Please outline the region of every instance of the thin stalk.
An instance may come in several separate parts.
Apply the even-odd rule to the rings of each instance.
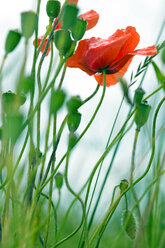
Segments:
[[[73,232],[63,239],[55,244],[53,247],[54,248],[65,242],[67,240],[74,236],[79,230],[81,227],[84,221],[84,224],[86,228],[84,229],[86,230],[85,233],[87,247],[90,247],[88,246],[87,235],[87,224],[86,213],[84,204],[82,200],[79,196],[79,195],[74,192],[69,183],[68,178],[68,172],[69,158],[70,152],[68,149],[67,155],[65,168],[64,177],[66,186],[70,193],[80,202],[82,209],[82,216],[81,221],[79,225]]]

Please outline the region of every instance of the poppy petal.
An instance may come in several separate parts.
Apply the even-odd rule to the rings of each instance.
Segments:
[[[125,45],[124,43],[120,51],[120,52],[113,63],[114,63],[119,60],[124,56],[129,53],[133,52],[136,47],[138,44],[140,40],[140,36],[139,35],[136,31],[136,28],[132,27],[133,26],[129,26],[125,28],[127,29],[120,29],[118,30],[111,36],[109,38],[110,41],[115,38],[118,38],[127,35],[127,40],[125,40]]]
[[[76,50],[74,54],[69,58],[68,59],[66,62],[66,66],[74,68],[79,68],[84,71],[89,75],[93,75],[95,73],[91,71],[86,64],[85,65],[84,59],[86,56],[86,54],[89,48],[89,44],[88,39],[85,39],[80,41]]]
[[[46,38],[41,48],[41,52],[43,53],[45,49],[47,41],[48,41],[48,38]],[[37,48],[38,48],[43,38],[43,36],[39,36],[41,37],[38,37],[37,42]],[[45,56],[49,56],[48,55],[51,49],[51,47],[49,46]],[[33,45],[35,45],[35,39],[33,42]]]
[[[157,47],[156,49],[155,45],[147,47],[146,48],[138,49],[130,53],[130,54],[135,55],[139,55],[150,56],[154,56],[157,52]]]
[[[94,27],[97,23],[99,18],[99,14],[95,11],[93,10],[91,10],[79,16],[79,18],[83,18],[86,22],[87,20],[87,30],[88,30]]]
[[[116,60],[116,58],[120,52],[120,51],[128,38],[127,35],[123,35],[123,36],[116,38],[112,39],[111,41],[103,39],[98,38],[94,40],[94,38],[88,40],[89,46],[88,52],[86,57],[84,60],[89,66],[92,71],[97,72],[101,70],[99,69],[103,69],[109,66],[112,62]]]
[[[123,77],[127,70],[129,66],[132,61],[133,57],[129,59],[129,60],[124,66],[121,70],[116,73],[112,74],[106,74],[106,86],[108,87],[112,85],[114,85],[118,82],[120,77]],[[103,85],[104,84],[103,75],[102,73],[96,73],[94,76],[97,82],[101,85]]]
[[[78,0],[68,0],[69,5],[71,3],[75,3],[77,6]]]

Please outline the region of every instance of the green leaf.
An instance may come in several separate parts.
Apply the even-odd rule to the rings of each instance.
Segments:
[[[163,74],[160,70],[156,63],[153,61],[152,60],[152,64],[156,74],[158,81],[162,84],[163,84],[165,80],[165,76]]]

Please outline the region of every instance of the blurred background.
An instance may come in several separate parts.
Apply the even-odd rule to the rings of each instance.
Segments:
[[[142,48],[155,44],[158,38],[161,27],[165,19],[165,0],[117,0],[113,1],[109,0],[79,0],[78,5],[80,9],[80,14],[93,9],[100,14],[100,18],[98,24],[91,30],[86,33],[84,38],[89,38],[93,36],[98,37],[105,38],[110,36],[118,29],[126,28],[128,26],[132,26],[136,27],[137,31],[140,35],[140,41],[137,48]],[[70,170],[69,174],[72,179],[72,185],[76,190],[80,190],[82,184],[88,176],[94,165],[104,151],[116,114],[122,99],[123,94],[120,85],[119,84],[106,88],[106,96],[99,112],[93,124],[81,141],[79,148],[74,151],[71,157]],[[129,174],[131,154],[135,128],[135,126],[122,141],[116,157],[107,183],[105,189],[105,193],[102,199],[102,206],[108,205],[114,185],[118,184],[122,178],[127,178]],[[20,29],[20,13],[27,10],[35,10],[37,1],[31,0],[26,1],[18,0],[13,1],[9,0],[1,1],[0,14],[0,35],[1,39],[0,46],[0,62],[4,52],[4,44],[7,33],[9,29]],[[74,69],[68,68],[63,85],[69,96],[74,95],[80,95],[83,100],[90,95],[95,89],[97,84],[94,78],[89,76],[78,69]],[[17,69],[23,60],[22,54],[24,45],[22,40],[20,46],[9,56],[4,68],[3,87],[3,91],[14,90],[15,84],[12,78],[16,78],[19,72]],[[99,93],[85,106],[80,109],[82,116],[82,120],[78,131],[80,134],[91,117],[101,96],[102,88],[100,88]],[[147,95],[159,86],[152,67],[149,67],[144,82],[143,87]],[[139,166],[143,169],[143,165],[142,161],[144,157],[148,158],[147,153],[150,148],[147,141],[141,134],[140,138],[142,146],[137,149],[137,157],[139,162]],[[46,0],[41,0],[41,10],[39,22],[39,35],[43,35],[48,24],[48,18],[45,11]],[[114,130],[113,138],[125,120],[130,108],[126,101],[124,102]],[[136,56],[124,77],[129,85],[131,71],[136,72],[139,63],[145,59],[143,56]],[[104,177],[112,157],[113,149],[111,150],[104,163],[99,181],[99,185]],[[29,59],[26,69],[28,74],[31,70],[33,51],[33,37],[29,43]],[[138,86],[141,78],[139,75],[137,83],[130,89],[130,95],[132,99],[135,90]],[[47,106],[44,106],[45,112],[42,113],[42,129],[44,134],[44,124],[47,118],[46,113]],[[43,70],[43,76],[49,62],[49,55],[45,60]],[[59,146],[59,154],[63,155],[65,144]],[[159,43],[163,42],[165,35],[165,30],[159,38]],[[161,67],[159,56],[155,59]],[[61,113],[61,121],[63,114],[63,110]],[[66,138],[64,134],[64,143]],[[100,217],[105,213],[101,213]]]

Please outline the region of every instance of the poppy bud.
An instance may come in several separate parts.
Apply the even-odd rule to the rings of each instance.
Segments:
[[[56,89],[58,90],[52,92],[50,106],[50,112],[52,113],[56,113],[62,106],[65,100],[66,94],[63,90],[59,89]]]
[[[134,102],[136,105],[141,104],[141,102],[145,93],[145,91],[141,88],[137,88],[135,92],[134,98]]]
[[[80,123],[81,119],[81,114],[78,112],[72,112],[74,113],[69,113],[68,115],[67,122],[69,130],[69,131],[74,132],[76,131]]]
[[[72,97],[68,100],[66,104],[67,106],[68,111],[69,113],[73,113],[77,111],[78,108],[82,105],[82,101],[80,97],[81,96],[74,96]]]
[[[57,17],[60,11],[61,5],[61,3],[57,0],[48,0],[46,6],[46,10],[48,17],[53,18],[53,19]]]
[[[69,141],[68,146],[69,150],[72,150],[75,145],[76,145],[77,139],[78,138],[76,134],[72,132],[70,132],[69,137]]]
[[[4,132],[7,136],[7,137],[11,139],[11,142],[15,143],[21,133],[22,130],[23,120],[24,119],[22,114],[21,113],[17,111],[15,111],[8,113],[8,114],[6,118],[6,122],[4,127],[5,131]]]
[[[124,179],[120,181],[120,186],[119,184],[120,191],[121,193],[127,189],[129,184],[127,180],[125,179]]]
[[[19,107],[25,103],[26,99],[26,97],[25,96],[21,94],[22,95],[17,95],[14,93],[10,91],[3,93],[2,97],[3,103],[3,107],[5,112],[9,114],[13,113],[11,112],[17,110],[18,110]]]
[[[19,90],[23,91],[24,94],[26,94],[30,92],[33,92],[34,90],[34,81],[31,76],[25,76],[27,77],[23,77],[21,81],[19,86]]]
[[[65,55],[70,48],[72,43],[71,37],[70,36],[70,32],[68,30],[60,29],[56,31],[54,36],[54,40],[56,48],[59,50],[60,54]]]
[[[55,176],[55,180],[56,186],[59,190],[62,188],[63,184],[63,177],[62,173],[58,172]]]
[[[139,129],[147,122],[151,108],[151,106],[146,103],[142,103],[138,105],[135,113],[135,122],[137,126],[138,130]]]
[[[6,53],[10,53],[11,52],[15,49],[19,42],[21,38],[21,34],[16,30],[10,30],[7,35],[5,45],[5,49]]]
[[[75,23],[78,12],[78,9],[75,4],[68,4],[63,8],[62,19],[62,24],[63,28],[68,29]]]
[[[125,228],[125,231],[130,238],[130,239],[134,240],[136,236],[136,220],[133,214],[128,210],[123,210],[122,214],[121,223],[123,228]],[[129,218],[127,217],[130,216]]]
[[[27,39],[29,39],[32,35],[37,26],[38,21],[38,17],[37,17],[36,13],[35,13],[32,11],[29,11],[21,13],[21,24],[22,32],[23,36]]]
[[[84,19],[80,18],[77,18],[71,29],[72,33],[72,35],[73,39],[77,41],[80,40],[81,40],[85,33],[87,27],[87,23]]]

